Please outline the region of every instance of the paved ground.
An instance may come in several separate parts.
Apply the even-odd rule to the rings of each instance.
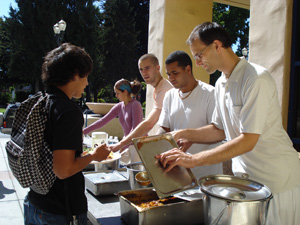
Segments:
[[[5,149],[5,143],[9,140],[10,136],[5,134],[0,133],[0,210],[0,225],[20,225],[24,224],[23,215],[23,202],[28,190],[27,188],[22,188],[12,174],[9,168],[7,160],[7,155]]]
[[[27,188],[22,188],[18,182],[12,174],[8,165],[7,156],[5,149],[5,144],[10,139],[10,135],[0,133],[0,225],[24,225],[23,212],[23,202],[26,195],[29,189]],[[88,225],[91,224],[88,220]]]

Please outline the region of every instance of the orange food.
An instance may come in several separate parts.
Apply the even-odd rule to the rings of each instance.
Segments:
[[[139,207],[143,209],[143,210],[153,208],[159,206],[163,206],[166,201],[167,203],[167,201],[175,199],[175,197],[171,197],[162,199],[154,200],[147,202],[142,203],[137,205]]]
[[[113,159],[113,152],[111,151],[109,155],[108,155],[106,159]]]

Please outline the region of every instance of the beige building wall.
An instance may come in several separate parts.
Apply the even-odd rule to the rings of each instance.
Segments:
[[[152,53],[157,56],[161,67],[161,73],[164,78],[167,78],[165,71],[165,67],[164,62],[167,56],[172,52],[176,50],[181,50],[187,52],[192,57],[188,46],[185,42],[193,28],[197,25],[205,21],[212,19],[212,8],[213,0],[150,0],[149,25],[149,30],[148,53]],[[209,83],[209,74],[202,69],[193,65],[193,71],[196,78],[208,83]],[[152,95],[153,91],[152,86],[148,85],[147,88],[147,94],[146,114],[147,116],[152,109],[154,104]],[[158,127],[157,125],[148,133],[152,135],[156,133]]]
[[[288,108],[289,98],[289,82],[290,78],[291,48],[292,24],[292,14],[293,0],[274,0],[270,1],[252,0],[250,2],[250,25],[249,44],[250,48],[249,57],[249,61],[262,65],[270,71],[276,82],[278,90],[279,99],[282,109],[283,124],[286,129],[287,127]]]

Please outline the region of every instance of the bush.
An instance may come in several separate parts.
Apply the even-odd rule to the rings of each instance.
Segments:
[[[8,102],[9,104],[11,100],[11,94],[7,92],[3,92],[5,93],[0,93],[0,105],[2,105],[6,107]]]
[[[16,92],[16,100],[14,101],[18,102],[22,102],[27,99],[30,93],[29,93],[25,91],[20,91]]]

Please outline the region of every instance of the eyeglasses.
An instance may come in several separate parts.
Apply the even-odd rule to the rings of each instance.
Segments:
[[[207,45],[204,49],[205,50],[203,50],[199,53],[198,53],[193,57],[195,60],[199,60],[202,59],[202,56],[204,52],[211,44]]]

